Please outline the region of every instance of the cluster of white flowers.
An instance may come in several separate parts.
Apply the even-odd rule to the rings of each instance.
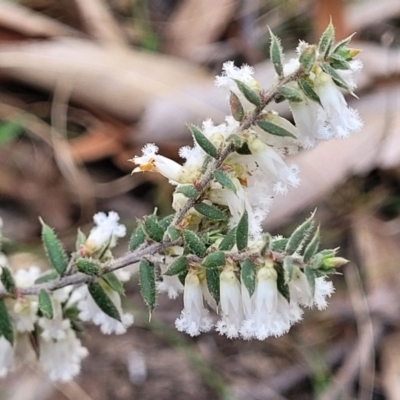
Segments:
[[[0,377],[5,376],[15,363],[14,357],[19,347],[26,344],[28,337],[35,338],[39,364],[53,381],[69,381],[80,372],[81,360],[88,355],[87,349],[83,347],[69,318],[64,316],[71,310],[75,308],[78,312],[78,319],[82,321],[90,321],[99,326],[104,334],[121,334],[126,332],[126,328],[133,323],[133,316],[122,312],[120,295],[114,291],[105,289],[121,315],[121,321],[112,318],[105,314],[97,305],[89,293],[86,284],[79,287],[68,286],[51,292],[52,319],[39,313],[39,301],[37,295],[28,295],[22,296],[17,294],[15,298],[6,298],[4,301],[15,330],[14,334],[15,338],[13,346],[6,338],[0,335]],[[97,213],[93,218],[95,224],[83,246],[85,250],[90,248],[90,254],[101,249],[105,246],[111,247],[115,246],[117,238],[125,236],[126,232],[125,226],[118,223],[119,217],[117,213],[111,211],[108,216],[104,213]],[[37,266],[33,266],[28,269],[19,269],[13,273],[16,287],[20,289],[32,287],[44,275]],[[11,268],[4,253],[0,253],[1,268]],[[127,279],[131,276],[125,273],[118,276]],[[6,290],[0,281],[0,291]],[[23,351],[26,358],[29,352]],[[31,347],[30,353],[34,353]]]
[[[129,248],[134,252],[114,261],[112,251],[118,240],[127,234],[116,212],[99,213],[94,216],[94,226],[87,237],[79,231],[75,251],[68,257],[52,228],[42,223],[42,240],[53,271],[44,273],[34,266],[26,270],[12,270],[4,254],[0,253],[0,378],[14,367],[16,348],[27,347],[25,354],[36,355],[42,368],[52,380],[67,381],[79,373],[82,359],[88,354],[76,334],[80,321],[93,322],[105,334],[124,334],[135,318],[122,309],[123,282],[128,281],[140,260],[139,277],[142,296],[151,314],[156,304],[156,292],[164,292],[174,299],[183,291],[184,308],[174,324],[178,330],[195,337],[214,328],[227,338],[260,339],[282,336],[302,317],[304,307],[324,309],[335,288],[325,277],[347,261],[335,255],[336,250],[319,250],[319,230],[314,230],[313,215],[294,231],[290,238],[270,237],[262,232],[262,223],[274,198],[299,185],[299,167],[286,161],[286,157],[313,146],[320,140],[345,137],[361,129],[362,123],[356,111],[348,107],[342,89],[351,93],[355,87],[353,74],[363,67],[354,57],[358,51],[347,47],[348,39],[333,45],[334,30],[330,24],[317,47],[301,41],[297,57],[284,64],[279,41],[271,34],[271,56],[277,75],[270,92],[262,91],[252,68],[246,65],[239,68],[231,62],[224,63],[222,75],[215,78],[216,86],[228,89],[232,115],[219,125],[207,118],[200,128],[189,125],[195,145],[182,147],[178,155],[185,160],[182,164],[158,154],[157,146],[149,143],[142,148],[142,155],[131,159],[137,166],[133,172],[148,171],[162,173],[176,188],[171,205],[177,214],[160,219],[154,213],[141,220],[130,238]],[[275,112],[264,109],[272,102],[288,100],[295,125]],[[210,309],[219,315],[215,322]]]

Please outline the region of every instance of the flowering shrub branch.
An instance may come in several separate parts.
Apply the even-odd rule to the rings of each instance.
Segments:
[[[298,166],[287,164],[284,157],[312,147],[319,141],[336,137],[343,138],[361,129],[362,123],[356,111],[348,107],[342,91],[354,92],[353,73],[361,69],[361,63],[354,59],[358,51],[348,47],[350,38],[334,43],[334,29],[331,23],[316,46],[301,41],[297,49],[297,57],[285,63],[279,39],[271,33],[270,57],[276,72],[276,79],[268,91],[261,90],[250,66],[237,67],[231,62],[224,63],[222,75],[216,78],[216,85],[228,89],[231,114],[220,126],[207,119],[200,127],[188,125],[194,141],[194,147],[183,147],[179,154],[185,161],[182,165],[159,154],[154,143],[144,146],[142,155],[130,159],[136,166],[132,173],[157,172],[166,177],[175,188],[172,205],[175,213],[162,219],[154,213],[140,220],[130,238],[128,254],[114,260],[112,251],[118,240],[126,235],[126,229],[115,212],[95,214],[93,227],[88,236],[78,231],[75,251],[68,255],[52,229],[42,221],[42,240],[52,269],[43,273],[36,267],[14,272],[2,253],[0,263],[0,376],[5,376],[15,363],[16,348],[20,347],[39,360],[40,365],[52,380],[67,381],[79,373],[81,361],[88,353],[77,337],[81,322],[90,321],[99,326],[104,334],[122,334],[133,322],[133,316],[122,309],[123,283],[129,280],[132,274],[138,273],[141,293],[151,315],[156,305],[157,293],[165,292],[173,299],[183,292],[184,308],[175,323],[177,329],[192,336],[208,331],[214,326],[219,333],[229,338],[258,339],[283,335],[302,317],[304,307],[324,309],[334,289],[327,277],[348,261],[336,255],[337,250],[319,250],[319,228],[314,226],[314,213],[288,237],[272,236],[262,231],[262,223],[274,198],[299,184]],[[266,107],[282,101],[288,101],[296,126]],[[214,310],[218,316],[216,323],[209,310]]]

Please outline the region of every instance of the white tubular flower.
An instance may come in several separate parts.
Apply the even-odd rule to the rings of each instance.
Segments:
[[[264,340],[268,337],[273,336],[277,337],[282,335],[288,331],[293,321],[291,316],[289,302],[278,292],[277,285],[277,274],[274,268],[268,266],[264,266],[258,271],[256,289],[252,299],[254,306],[253,314],[244,322],[241,330],[241,334],[244,339],[250,339],[254,337],[260,340]]]
[[[118,222],[120,218],[118,214],[114,211],[110,211],[108,216],[103,212],[96,213],[93,218],[95,225],[91,230],[89,235],[84,245],[86,248],[92,252],[99,250],[103,246],[108,244],[110,248],[115,247],[118,238],[123,238],[126,234],[126,227]]]
[[[180,182],[182,166],[174,161],[163,156],[157,154],[159,149],[155,144],[146,144],[142,149],[143,154],[141,157],[137,156],[130,160],[128,160],[139,166],[134,169],[132,173],[140,172],[140,171],[144,172],[148,171],[153,172],[157,172],[169,179],[172,183],[176,184]]]
[[[87,286],[84,286],[76,290],[81,292],[80,293],[83,298],[78,301],[77,306],[80,311],[79,318],[83,321],[92,321],[94,324],[99,326],[103,334],[110,334],[114,333],[119,335],[124,334],[129,326],[133,324],[134,320],[133,315],[122,311],[120,295],[114,291],[111,290],[107,291],[107,294],[118,310],[121,317],[121,322],[108,316],[100,309],[91,296],[88,291]]]
[[[326,115],[326,129],[322,139],[333,137],[343,138],[347,137],[352,133],[359,131],[362,128],[363,124],[356,110],[349,108],[343,95],[340,90],[335,84],[330,76],[326,72],[319,71],[316,76],[314,88],[320,99]]]
[[[40,356],[39,361],[42,368],[52,381],[59,381],[64,382],[72,380],[75,376],[79,374],[81,366],[81,360],[88,355],[87,349],[81,345],[81,341],[77,338],[75,333],[72,329],[68,329],[66,332],[65,338],[57,341],[53,340],[46,341],[42,339],[39,344],[40,346]]]
[[[299,133],[298,139],[301,146],[307,149],[311,148],[315,145],[316,139],[322,136],[323,129],[326,118],[326,114],[319,104],[304,97],[304,101],[300,102],[289,102],[290,108],[292,112],[294,120],[298,129]]]
[[[251,137],[248,141],[248,145],[252,155],[252,159],[257,162],[257,163],[266,176],[266,179],[269,179],[275,182],[273,190],[277,193],[286,194],[289,186],[296,187],[299,183],[298,173],[299,171],[298,167],[295,165],[288,166],[277,152],[271,147],[262,142],[261,140],[256,137]]]
[[[178,331],[185,332],[192,336],[197,336],[202,332],[206,332],[210,330],[212,326],[212,322],[208,310],[204,309],[202,289],[199,278],[195,271],[190,271],[186,277],[185,281],[183,301],[184,301],[184,308],[181,313],[181,316],[175,321],[175,325]]]
[[[26,270],[24,269],[20,269],[16,272],[14,277],[15,281],[17,287],[23,288],[27,288],[33,286],[36,280],[40,275],[40,270],[37,266],[33,266]]]
[[[357,59],[354,59],[349,62],[350,69],[346,70],[336,70],[336,71],[339,75],[345,82],[351,90],[353,90],[357,87],[356,83],[354,79],[354,74],[358,73],[363,68],[363,64],[361,60]]]
[[[243,311],[241,291],[240,284],[231,266],[229,266],[221,272],[220,279],[220,300],[221,320],[216,325],[216,330],[222,335],[224,335],[231,339],[238,337],[244,316]]]
[[[0,336],[0,378],[5,377],[9,371],[13,366],[14,362],[14,350],[12,345],[2,336]]]

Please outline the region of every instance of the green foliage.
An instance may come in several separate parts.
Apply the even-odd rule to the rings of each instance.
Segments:
[[[249,228],[248,225],[248,215],[247,211],[245,211],[240,220],[237,226],[236,231],[236,244],[239,251],[243,250],[247,247],[248,243]]]
[[[95,281],[88,284],[88,289],[91,296],[100,309],[106,314],[112,318],[121,321],[121,317],[119,312],[117,308],[110,298],[106,293],[100,284],[96,281]]]
[[[218,152],[214,145],[213,145],[208,139],[196,126],[189,124],[188,127],[190,130],[196,143],[203,149],[205,153],[214,158],[218,158]]]
[[[52,301],[50,295],[46,290],[42,289],[43,290],[40,290],[38,298],[39,304],[38,306],[42,316],[48,319],[53,319],[54,316],[53,309]]]
[[[256,268],[254,264],[251,260],[247,259],[241,263],[241,279],[242,283],[243,283],[248,291],[250,296],[252,296],[255,290],[256,284]]]
[[[140,263],[139,272],[139,283],[140,285],[142,298],[149,309],[150,317],[156,305],[156,293],[155,276],[154,265],[144,258]]]
[[[3,299],[0,299],[0,336],[3,336],[12,346],[14,342],[14,334],[12,324],[6,307]]]
[[[255,92],[252,89],[242,82],[238,80],[234,79],[236,83],[238,88],[247,100],[251,103],[256,106],[260,106],[261,105],[261,101],[259,95]]]

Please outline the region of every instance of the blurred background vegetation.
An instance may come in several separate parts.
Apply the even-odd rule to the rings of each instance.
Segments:
[[[359,109],[366,127],[347,141],[331,141],[295,158],[301,169],[302,186],[283,197],[277,198],[264,227],[272,233],[287,233],[317,206],[325,247],[341,247],[340,255],[352,260],[335,279],[337,290],[325,312],[306,312],[305,320],[284,337],[258,342],[230,341],[212,332],[193,339],[176,332],[172,325],[182,306],[182,300],[171,301],[162,297],[150,325],[135,282],[127,290],[126,306],[135,312],[135,325],[123,336],[104,337],[91,326],[81,336],[90,353],[76,382],[53,385],[31,365],[24,365],[0,382],[0,399],[25,400],[225,399],[262,400],[400,399],[400,167],[400,2],[396,0],[217,0],[1,0],[0,5],[0,215],[4,222],[4,249],[16,269],[34,264],[46,267],[39,239],[39,216],[56,229],[68,249],[72,249],[77,226],[88,232],[94,211],[116,210],[130,229],[135,225],[135,218],[151,212],[155,206],[163,215],[170,211],[171,188],[166,180],[154,174],[129,175],[133,165],[127,162],[147,141],[156,143],[164,155],[176,159],[179,147],[191,142],[184,122],[199,123],[208,116],[220,122],[229,109],[224,95],[213,87],[213,80],[226,60],[255,65],[257,78],[268,88],[274,76],[268,58],[268,26],[280,37],[289,58],[299,39],[315,42],[332,16],[338,40],[356,31],[353,46],[361,49],[364,69],[358,83],[357,98],[348,99],[352,107]],[[279,112],[289,117],[288,109],[279,104]]]

